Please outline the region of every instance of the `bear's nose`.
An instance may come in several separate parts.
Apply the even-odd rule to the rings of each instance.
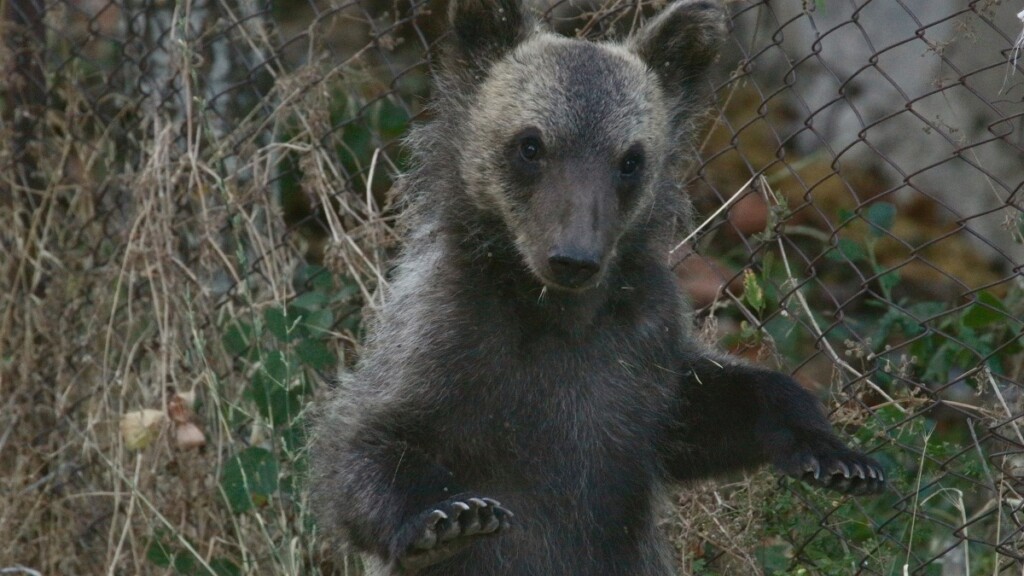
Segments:
[[[549,265],[555,280],[560,285],[572,288],[576,288],[582,285],[596,274],[600,268],[600,264],[595,258],[583,256],[557,254],[549,257]]]

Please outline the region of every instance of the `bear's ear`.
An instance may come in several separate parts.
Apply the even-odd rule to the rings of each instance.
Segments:
[[[633,49],[658,76],[665,91],[671,98],[690,97],[692,92],[704,78],[707,70],[716,58],[726,32],[726,13],[720,2],[705,0],[680,0],[670,5],[643,27],[632,40],[631,45]]]
[[[531,32],[533,24],[519,0],[451,0],[449,6],[449,18],[452,38],[444,59],[445,68],[451,71],[467,70],[478,76],[489,68],[491,64],[513,49]]]

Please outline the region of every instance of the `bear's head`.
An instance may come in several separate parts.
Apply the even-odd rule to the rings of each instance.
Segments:
[[[499,217],[527,268],[545,287],[579,292],[599,284],[620,252],[620,242],[630,231],[647,226],[654,212],[667,205],[664,195],[679,194],[679,169],[692,159],[696,128],[707,104],[706,71],[715,58],[725,30],[725,10],[716,2],[685,0],[670,5],[625,41],[599,43],[559,36],[535,25],[516,0],[451,0],[452,41],[443,58],[439,90],[454,90],[462,103],[456,123],[462,186],[476,207]]]

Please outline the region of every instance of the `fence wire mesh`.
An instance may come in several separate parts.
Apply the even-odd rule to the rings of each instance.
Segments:
[[[425,118],[431,58],[446,29],[443,3],[409,0],[239,2],[232,0],[6,0],[0,3],[0,266],[4,289],[0,297],[0,491],[0,568],[28,573],[357,574],[357,561],[339,564],[315,536],[301,489],[305,416],[328,374],[358,357],[361,320],[372,311],[400,237],[391,185],[407,160],[399,141],[411,122]],[[732,32],[715,81],[716,105],[689,189],[706,225],[669,256],[697,307],[700,335],[737,354],[791,373],[827,401],[837,428],[889,468],[892,489],[879,499],[837,499],[763,473],[681,490],[665,520],[684,574],[1024,574],[1024,416],[1022,327],[1024,323],[1024,71],[1014,52],[1020,3],[994,0],[733,0]],[[595,38],[627,34],[663,2],[591,1],[535,4],[536,12],[564,34]]]

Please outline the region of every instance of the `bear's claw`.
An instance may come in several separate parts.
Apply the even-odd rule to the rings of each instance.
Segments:
[[[416,538],[406,548],[398,559],[398,564],[405,570],[416,570],[441,561],[458,552],[475,538],[493,535],[507,529],[513,514],[497,501],[490,498],[470,497],[456,497],[440,504],[416,522],[420,524]]]

